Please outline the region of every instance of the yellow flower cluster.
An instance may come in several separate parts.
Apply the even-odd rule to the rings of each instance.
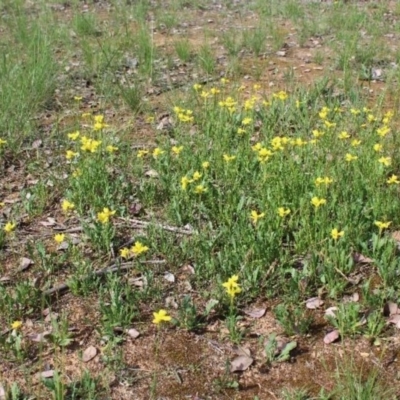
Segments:
[[[239,279],[238,275],[234,275],[225,282],[221,285],[225,288],[227,294],[233,299],[237,294],[241,293],[241,289],[238,283],[238,279]]]
[[[184,109],[180,107],[176,106],[173,109],[179,121],[184,123],[193,122],[194,118],[193,115],[193,111],[189,109]]]
[[[132,256],[138,256],[142,254],[143,254],[149,250],[149,247],[144,245],[140,241],[136,241],[132,247],[130,249],[125,247],[125,248],[120,249],[120,256],[125,259],[129,258]]]

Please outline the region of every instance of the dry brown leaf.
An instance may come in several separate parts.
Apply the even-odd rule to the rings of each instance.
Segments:
[[[250,367],[254,360],[250,357],[243,355],[236,357],[231,363],[231,372],[240,372],[244,371]]]
[[[37,343],[44,342],[49,335],[51,335],[52,331],[50,330],[40,333],[36,334],[34,334],[36,333],[27,335],[27,338],[32,341]]]
[[[35,263],[31,259],[24,257],[23,256],[20,260],[19,267],[19,271],[21,272],[25,270]]]
[[[338,330],[334,330],[325,335],[324,339],[323,339],[325,344],[329,344],[334,342],[339,339],[340,335]]]
[[[325,316],[329,316],[335,318],[336,316],[335,311],[337,311],[337,307],[333,306],[334,307],[329,307],[329,308],[325,310]]]
[[[397,304],[389,301],[384,305],[383,314],[386,316],[391,316],[399,313],[399,308]]]
[[[306,307],[309,309],[316,309],[320,307],[324,304],[324,301],[317,297],[314,297],[307,300],[306,301]]]
[[[367,264],[368,263],[372,263],[374,260],[361,254],[356,252],[352,254],[353,260],[356,263],[363,263]]]
[[[249,348],[240,346],[234,346],[233,349],[234,353],[239,356],[251,357],[251,350]]]
[[[97,351],[96,347],[92,346],[89,346],[83,353],[82,358],[83,362],[88,362],[94,358],[97,354],[98,351]]]
[[[253,318],[258,319],[264,316],[266,312],[266,308],[254,308],[252,309],[244,310],[244,313],[249,316]]]

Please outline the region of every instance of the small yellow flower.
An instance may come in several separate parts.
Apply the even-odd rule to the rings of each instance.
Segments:
[[[344,231],[340,231],[336,228],[335,228],[333,229],[332,229],[331,233],[331,237],[335,240],[339,239],[339,238],[344,236]]]
[[[228,163],[236,159],[236,156],[225,154],[223,156],[224,161]]]
[[[311,200],[312,206],[313,204],[315,208],[319,208],[321,205],[325,205],[326,203],[326,199],[322,198],[319,198],[315,196]]]
[[[284,217],[290,214],[291,210],[289,208],[279,207],[277,211],[278,215],[283,218]]]
[[[200,95],[201,97],[205,99],[210,96],[210,93],[207,91],[205,91],[203,90]]]
[[[338,136],[338,137],[340,140],[344,140],[350,138],[350,134],[348,132],[344,131],[342,131]]]
[[[239,127],[237,131],[238,134],[241,135],[247,132],[246,131],[246,130],[242,128]]]
[[[319,113],[319,117],[323,120],[325,120],[326,119],[328,114],[330,110],[329,108],[325,107],[323,107]]]
[[[260,143],[256,143],[256,144],[252,146],[252,150],[255,152],[257,152],[262,148],[262,144]]]
[[[73,141],[77,140],[80,135],[80,132],[79,131],[75,131],[75,132],[70,133],[67,135],[69,139],[73,140]]]
[[[230,82],[229,79],[225,78],[221,78],[220,82],[222,82],[220,83],[224,85]]]
[[[106,151],[110,153],[112,153],[118,151],[118,147],[116,147],[111,145],[107,145],[109,146],[106,146]]]
[[[82,96],[74,96],[74,100],[78,102],[82,100]]]
[[[359,147],[357,146],[361,145],[361,140],[355,139],[354,138],[351,142],[351,146],[354,147]]]
[[[368,114],[367,117],[368,122],[372,123],[376,121],[378,119],[372,114]]]
[[[351,162],[358,159],[358,156],[353,155],[349,153],[348,153],[345,155],[345,159],[347,162]]]
[[[72,172],[72,176],[75,178],[81,176],[82,174],[82,173],[81,169],[78,168]]]
[[[82,137],[81,140],[82,143],[81,150],[93,153],[96,152],[97,149],[101,144],[103,142],[96,140],[85,137]]]
[[[332,179],[328,177],[317,177],[314,182],[316,186],[323,185],[323,184],[327,186],[333,182],[333,179]]]
[[[16,330],[17,330],[21,329],[23,324],[22,321],[14,321],[11,325],[11,329]]]
[[[172,153],[175,155],[179,155],[183,150],[183,146],[173,146],[171,149]]]
[[[390,221],[385,222],[381,221],[375,221],[374,223],[379,229],[379,233],[381,233],[384,229],[388,229],[392,222]]]
[[[104,115],[95,115],[94,118],[95,123],[103,123],[104,121]]]
[[[336,126],[336,123],[325,120],[324,123],[324,124],[327,128],[331,128]]]
[[[288,94],[284,91],[280,91],[278,92],[273,94],[273,97],[283,101],[287,99],[288,98]]]
[[[81,118],[85,119],[91,117],[91,113],[87,112],[83,113],[82,112]]]
[[[385,166],[390,166],[391,164],[391,158],[389,157],[380,157],[382,158],[378,158],[380,159],[377,161]]]
[[[222,285],[225,289],[227,293],[231,298],[232,300],[237,294],[241,293],[241,289],[238,283],[238,279],[239,279],[238,275],[234,275],[225,282]]]
[[[261,85],[259,84],[254,84],[253,87],[254,90],[256,91],[261,89]]]
[[[172,317],[168,315],[166,310],[165,310],[162,309],[157,312],[153,312],[153,314],[154,318],[152,322],[157,325],[158,325],[163,322],[167,322],[171,321]]]
[[[111,218],[114,214],[115,216],[116,211],[113,211],[106,207],[102,209],[104,210],[102,211],[97,213],[97,219],[100,223],[104,224],[109,222],[110,216]]]
[[[265,212],[259,213],[258,214],[256,210],[252,210],[250,215],[250,219],[251,219],[254,225],[256,225],[258,221],[259,220],[265,217]]]
[[[100,130],[108,126],[108,125],[104,123],[104,116],[102,115],[98,115],[94,116],[94,123],[95,121],[93,128],[95,131]]]
[[[157,147],[157,148],[154,149],[152,153],[153,158],[157,159],[155,158],[157,158],[165,152],[161,149]]]
[[[201,84],[197,84],[197,83],[193,85],[193,89],[196,91],[199,91],[202,87],[202,85]]]
[[[73,210],[75,208],[74,204],[65,199],[64,199],[61,206],[63,211],[66,212]]]
[[[193,182],[193,179],[190,179],[185,176],[181,178],[181,186],[182,190],[186,190],[188,185]]]
[[[383,150],[383,145],[379,143],[375,143],[377,144],[374,144],[373,148],[375,152],[382,152]]]
[[[249,125],[252,121],[252,118],[248,117],[244,118],[242,121],[242,125],[245,126]]]
[[[357,115],[361,113],[362,112],[358,109],[351,108],[350,111],[351,114],[353,115]]]
[[[12,222],[10,222],[10,221],[6,223],[3,229],[7,234],[11,233],[16,228],[16,224]]]
[[[155,117],[153,116],[147,116],[145,120],[146,123],[153,123],[155,119]]]
[[[131,251],[127,248],[126,247],[121,249],[120,250],[120,256],[125,259],[129,258],[131,254]]]
[[[194,190],[195,193],[197,194],[201,194],[206,192],[208,190],[203,186],[205,185],[197,185]]]
[[[315,138],[319,138],[323,136],[325,133],[325,132],[317,130],[313,130],[312,133]]]
[[[56,234],[54,237],[54,241],[59,244],[63,242],[65,238],[65,234],[58,233],[60,234]]]
[[[149,150],[139,150],[137,154],[137,158],[142,158],[147,155],[149,154]]]
[[[220,90],[217,88],[212,88],[211,87],[210,92],[212,95],[216,95],[220,93]]]
[[[74,158],[80,155],[79,154],[78,152],[75,152],[71,150],[67,150],[66,153],[66,159],[69,160]]]
[[[380,137],[384,137],[390,132],[390,128],[386,126],[382,126],[382,127],[377,129],[377,133]]]
[[[0,208],[4,207],[5,205],[5,203],[4,202],[0,202]]]
[[[398,176],[393,174],[390,178],[387,179],[387,183],[390,184],[399,184],[400,182],[398,178]]]
[[[202,164],[202,168],[204,169],[208,169],[210,165],[211,164],[207,161],[204,161]]]
[[[135,245],[131,247],[131,252],[136,256],[137,256],[146,252],[149,250],[149,247],[148,247],[144,245],[139,241],[137,241],[133,244]]]
[[[199,180],[202,176],[202,175],[199,171],[195,171],[192,178],[194,180],[192,181],[196,181]]]
[[[0,139],[0,147],[3,145],[7,144],[7,141],[1,138]]]

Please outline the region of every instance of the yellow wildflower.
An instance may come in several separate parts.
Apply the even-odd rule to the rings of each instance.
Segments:
[[[65,238],[65,234],[59,233],[54,236],[54,241],[59,244],[63,242]]]
[[[326,199],[322,198],[319,198],[315,196],[311,200],[312,205],[316,208],[318,208],[322,205],[325,205],[326,203]]]
[[[61,206],[63,211],[66,212],[73,210],[75,208],[74,204],[65,199],[64,199]]]
[[[202,176],[202,175],[199,171],[195,171],[193,175],[193,181],[195,181],[199,180]]]
[[[291,210],[289,208],[279,207],[277,211],[277,212],[280,217],[284,217],[290,214]]]
[[[82,112],[81,118],[85,119],[86,118],[90,117],[91,115],[91,113],[87,112],[83,113]]]
[[[5,233],[9,234],[10,233],[16,228],[16,224],[12,222],[10,222],[10,221],[6,223],[3,229],[5,232]]]
[[[106,147],[106,151],[110,152],[108,153],[114,153],[112,152],[118,151],[118,147],[112,146],[113,145],[109,145],[107,146]]]
[[[378,158],[380,159],[377,161],[385,166],[390,166],[391,164],[391,158],[389,157],[380,157],[382,158]]]
[[[196,91],[199,91],[202,87],[202,85],[197,83],[193,85],[193,89]]]
[[[256,152],[257,152],[262,148],[262,144],[260,143],[256,143],[256,144],[252,146],[252,150]]]
[[[350,138],[350,134],[348,132],[344,131],[342,131],[338,136],[339,139],[344,140]]]
[[[239,127],[237,131],[238,134],[241,135],[247,132],[246,131],[246,130],[242,128]]]
[[[74,96],[74,100],[78,102],[82,100],[82,96]]]
[[[104,210],[102,211],[97,213],[97,219],[100,223],[104,224],[109,222],[110,217],[114,215],[116,212],[117,211],[113,211],[106,207],[102,209]]]
[[[96,140],[85,137],[84,136],[81,140],[82,143],[81,150],[86,151],[93,153],[96,152],[97,149],[101,144],[103,142]]]
[[[122,258],[126,259],[130,257],[131,253],[131,251],[127,248],[126,247],[121,249],[120,250],[120,254],[121,258]]]
[[[229,79],[225,78],[221,78],[220,82],[222,82],[220,83],[224,85],[228,83],[229,83]]]
[[[336,123],[325,120],[324,123],[324,125],[328,128],[335,127],[336,125]]]
[[[262,162],[260,163],[265,163],[273,154],[274,153],[270,150],[264,147],[263,147],[259,149],[258,154],[258,161]]]
[[[173,154],[178,155],[182,152],[183,148],[183,146],[173,146],[171,150]]]
[[[351,146],[353,147],[357,147],[361,144],[361,140],[355,139],[354,138],[351,142]]]
[[[375,143],[377,144],[374,144],[373,148],[375,152],[382,152],[383,150],[383,145],[379,143]]]
[[[70,133],[67,135],[69,139],[73,140],[73,141],[77,140],[80,135],[80,132],[79,131],[75,131],[75,132]]]
[[[154,318],[152,322],[157,325],[158,325],[163,322],[167,322],[171,321],[172,317],[167,314],[166,310],[165,310],[162,309],[157,312],[153,312],[153,314]]]
[[[331,237],[335,240],[339,239],[340,237],[344,236],[344,231],[340,231],[336,228],[335,228],[333,229],[332,229],[331,233]]]
[[[208,190],[203,186],[205,185],[197,185],[194,190],[195,193],[198,194],[202,194],[206,192]]]
[[[258,221],[259,220],[265,217],[265,212],[259,213],[258,214],[256,210],[252,210],[250,216],[251,219],[254,225],[256,225]]]
[[[80,155],[79,154],[78,152],[75,152],[71,150],[67,150],[66,153],[66,159],[69,160],[74,158]]]
[[[400,182],[398,178],[398,176],[393,174],[390,178],[387,179],[387,183],[390,184],[399,184]]]
[[[146,252],[150,249],[139,241],[137,241],[133,244],[135,245],[131,247],[131,252],[136,256],[137,256]]]
[[[313,130],[312,133],[315,138],[319,138],[323,136],[325,133],[325,132],[317,130]]]
[[[353,155],[349,153],[348,153],[345,155],[345,159],[347,162],[351,162],[358,159],[358,156]]]
[[[244,126],[248,125],[252,122],[252,118],[248,117],[244,118],[242,121],[242,125]]]
[[[390,221],[385,222],[381,221],[375,221],[374,223],[379,229],[379,233],[381,233],[384,229],[388,229],[392,222]]]
[[[23,324],[22,321],[14,321],[11,325],[11,329],[13,330],[17,330],[21,329]]]
[[[142,158],[147,155],[149,154],[149,150],[139,150],[137,154],[137,158]]]
[[[181,178],[181,186],[182,190],[186,190],[188,185],[193,182],[193,180],[188,178],[185,176]]]
[[[235,296],[241,292],[241,289],[238,283],[238,279],[239,279],[238,275],[234,275],[225,282],[221,285],[226,289],[227,294],[233,299]]]
[[[378,119],[372,114],[368,114],[367,117],[368,122],[372,123],[376,121]]]
[[[154,149],[152,153],[153,158],[155,158],[155,159],[159,157],[160,155],[164,153],[165,152],[161,149],[157,147],[157,148]]]
[[[214,88],[214,87],[210,89],[210,93],[213,95],[216,95],[220,93],[220,90],[218,88]]]
[[[211,94],[207,91],[205,91],[203,90],[200,95],[201,97],[205,99],[209,97],[210,95]]]
[[[288,94],[284,91],[280,91],[278,92],[273,94],[273,97],[283,101],[287,99],[288,98]]]
[[[317,177],[314,182],[316,186],[322,185],[323,184],[327,186],[333,182],[333,179],[332,179],[328,177]]]
[[[230,162],[236,159],[236,156],[225,154],[224,153],[223,158],[225,162]]]
[[[353,115],[357,115],[361,113],[362,112],[358,109],[351,108],[350,111],[351,114]]]
[[[1,138],[0,139],[0,147],[5,144],[7,144],[7,141]]]
[[[210,165],[211,164],[207,161],[204,161],[202,164],[202,168],[204,169],[208,169]]]
[[[377,133],[380,137],[384,137],[390,132],[390,128],[386,126],[382,126],[382,127],[377,129]]]

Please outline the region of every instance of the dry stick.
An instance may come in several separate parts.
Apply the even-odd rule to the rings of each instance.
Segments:
[[[134,267],[134,262],[129,262],[125,263],[119,265],[115,264],[96,271],[93,274],[96,276],[101,276],[110,273],[129,270]],[[60,293],[69,289],[68,283],[63,283],[61,284],[46,290],[42,293],[47,296],[50,296],[56,293]],[[144,263],[155,264],[164,264],[166,260],[151,260]]]
[[[158,228],[160,228],[167,231],[176,233],[180,234],[191,235],[197,232],[191,229],[184,229],[172,226],[160,224],[161,223],[154,223],[135,219],[123,218],[119,218],[120,220],[134,224],[132,228],[144,228],[153,225]]]

